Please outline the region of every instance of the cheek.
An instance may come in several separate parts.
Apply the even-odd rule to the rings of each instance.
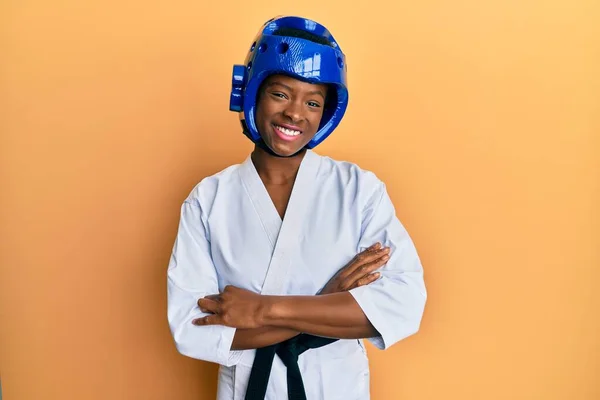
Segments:
[[[268,103],[265,98],[263,93],[257,98],[256,109],[256,118],[257,120],[262,119],[264,119],[264,117],[268,108]]]
[[[316,112],[310,117],[310,121],[312,129],[316,132],[318,129],[320,125],[322,117],[323,117],[323,112]]]
[[[274,107],[268,102],[265,101],[257,107],[256,115],[256,119],[258,124],[264,124],[268,117],[274,113]]]
[[[265,129],[267,129],[266,124],[267,126],[267,113],[266,115],[263,108],[263,110],[257,109],[256,116],[256,126],[261,136],[265,134]]]

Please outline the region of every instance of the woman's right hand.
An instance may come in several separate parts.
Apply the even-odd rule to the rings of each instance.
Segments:
[[[355,256],[351,261],[334,275],[319,294],[323,295],[341,292],[369,284],[379,278],[379,273],[375,271],[384,265],[389,259],[389,248],[381,248],[381,244],[377,243]]]

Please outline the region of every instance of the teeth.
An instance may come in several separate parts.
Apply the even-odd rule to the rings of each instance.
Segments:
[[[291,136],[296,136],[300,134],[301,133],[300,131],[292,130],[280,126],[276,126],[280,131],[286,135]]]

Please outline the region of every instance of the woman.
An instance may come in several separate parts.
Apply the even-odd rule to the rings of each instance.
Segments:
[[[345,113],[348,100],[345,57],[331,34],[319,23],[299,17],[280,17],[268,21],[258,33],[243,66],[235,66],[230,109],[239,112],[244,134],[256,144],[253,153],[243,162],[202,180],[183,203],[179,229],[168,270],[168,318],[177,348],[183,355],[219,364],[218,400],[233,399],[369,399],[369,367],[363,339],[367,339],[381,350],[418,331],[426,299],[422,267],[412,241],[397,217],[383,183],[372,173],[353,164],[318,155],[312,150],[336,128]]]

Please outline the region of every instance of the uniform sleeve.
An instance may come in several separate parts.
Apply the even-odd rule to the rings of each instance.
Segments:
[[[178,231],[167,271],[168,321],[178,351],[185,356],[228,366],[235,365],[239,360],[243,351],[230,351],[236,329],[220,325],[208,326],[197,326],[192,324],[192,320],[207,315],[200,310],[197,304],[197,300],[207,295],[219,293],[217,274],[210,253],[210,248],[202,218],[200,205],[194,202],[186,201],[182,206]]]
[[[381,181],[363,215],[362,232],[358,252],[362,251],[376,242],[380,242],[383,246],[390,247],[390,258],[386,265],[379,270],[381,277],[371,284],[349,290],[367,317],[381,335],[367,339],[379,349],[386,349],[401,340],[416,333],[419,329],[426,301],[427,294],[423,278],[423,269],[415,247],[408,233],[396,216],[394,207],[384,185]]]

